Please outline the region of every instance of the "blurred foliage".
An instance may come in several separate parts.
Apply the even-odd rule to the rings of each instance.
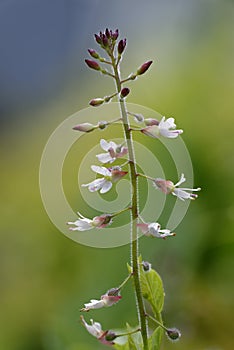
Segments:
[[[176,2],[150,1],[142,7],[142,1],[119,2],[104,8],[102,2],[72,2],[74,7],[64,13],[63,1],[58,1],[55,6],[47,9],[52,11],[48,21],[48,28],[60,26],[56,10],[63,11],[61,17],[67,16],[65,23],[70,24],[70,40],[73,39],[66,63],[55,59],[65,51],[53,49],[53,40],[47,41],[47,32],[43,26],[43,18],[47,2],[34,2],[41,11],[37,12],[28,1],[23,1],[15,7],[16,1],[3,1],[0,6],[2,19],[16,17],[15,25],[8,27],[10,31],[4,31],[4,39],[16,53],[12,62],[16,63],[14,73],[7,75],[6,68],[2,79],[6,78],[8,84],[2,96],[1,114],[4,122],[1,137],[1,196],[0,283],[1,317],[0,348],[10,350],[73,350],[77,349],[88,350],[104,348],[94,340],[79,323],[79,309],[91,298],[98,297],[109,288],[118,285],[127,275],[126,264],[129,260],[129,246],[112,249],[95,249],[79,245],[63,236],[50,222],[41,202],[38,183],[38,171],[41,154],[48,137],[62,120],[79,109],[86,106],[91,97],[106,95],[113,87],[106,78],[85,69],[83,62],[86,49],[92,45],[92,33],[109,26],[120,27],[122,35],[128,38],[128,50],[123,68],[127,75],[143,61],[150,58],[156,58],[150,73],[130,85],[132,89],[129,101],[150,107],[167,116],[175,117],[178,125],[185,130],[183,137],[190,152],[194,167],[195,185],[203,187],[199,199],[191,205],[185,218],[176,231],[177,235],[175,239],[153,242],[144,237],[140,241],[141,255],[151,262],[162,277],[166,294],[163,317],[167,326],[175,326],[182,330],[182,340],[174,345],[164,339],[162,350],[178,349],[205,350],[233,350],[234,344],[230,328],[233,323],[234,220],[233,187],[234,168],[233,157],[233,96],[232,92],[233,52],[231,33],[233,29],[233,1],[184,1]],[[104,329],[123,328],[127,321],[132,325],[136,324],[133,292],[129,284],[123,292],[123,299],[116,307],[91,313],[86,316],[102,323]],[[29,78],[34,69],[28,70],[25,63],[23,71],[19,59],[27,61],[26,50],[37,50],[32,44],[36,28],[42,37],[40,49],[42,58],[37,58],[43,75],[37,74],[33,83]],[[57,62],[56,69],[52,71],[53,64],[43,69],[47,51],[43,49],[43,39],[47,44],[51,62]],[[79,198],[72,197],[73,210],[79,210]],[[25,28],[21,37],[17,38],[17,31],[21,31],[21,24]],[[70,191],[78,186],[75,181],[69,187]],[[153,147],[155,140],[148,140],[149,147]],[[2,59],[7,57],[7,51],[3,50]],[[34,16],[39,26],[34,28]],[[41,91],[36,90],[40,82]],[[74,15],[69,22],[71,11]],[[18,39],[22,45],[16,45]]]

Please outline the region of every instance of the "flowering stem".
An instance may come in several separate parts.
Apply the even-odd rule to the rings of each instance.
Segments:
[[[132,272],[131,274],[129,274],[123,282],[119,285],[118,290],[122,289],[123,287],[128,281],[132,276]]]
[[[122,84],[126,82],[134,80],[136,77],[137,76],[132,75],[131,76],[121,81],[121,85]]]
[[[140,280],[140,274],[138,262],[138,254],[139,256],[138,247],[137,227],[138,213],[138,192],[137,171],[135,161],[135,157],[133,144],[127,112],[126,106],[123,98],[120,98],[119,101],[120,110],[123,122],[123,126],[125,138],[127,144],[129,159],[129,169],[131,185],[132,192],[131,207],[131,255],[132,271],[133,277],[136,296],[137,305],[140,325],[143,342],[144,346],[144,350],[148,350],[147,327],[145,313],[145,308],[141,289]],[[113,53],[110,53],[115,79],[117,90],[119,94],[121,90],[121,85],[124,81],[121,82],[120,74]]]
[[[119,337],[126,336],[137,333],[138,332],[142,330],[139,328],[131,332],[121,334],[117,334],[116,337],[116,338]]]
[[[150,315],[148,314],[145,315],[150,319],[156,324],[162,328],[166,331],[168,330],[163,324]]]
[[[140,176],[150,180],[155,181],[155,178],[153,178],[144,174],[138,173],[137,176]]]
[[[114,213],[115,214],[111,214],[112,217],[118,216],[119,215],[126,211],[130,210],[131,208],[132,207],[128,207],[124,209]]]

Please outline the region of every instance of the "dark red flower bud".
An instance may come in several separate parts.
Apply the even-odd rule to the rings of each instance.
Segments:
[[[95,39],[98,44],[101,44],[102,42],[101,37],[99,35],[95,34],[94,37],[95,35]]]
[[[85,61],[89,68],[96,70],[100,70],[101,69],[98,63],[94,61],[86,59],[85,60]]]
[[[119,41],[118,46],[118,52],[120,56],[123,52],[126,46],[126,39],[123,39]]]
[[[88,49],[89,54],[94,58],[98,59],[99,58],[99,54],[94,50],[92,49]]]
[[[107,36],[103,34],[102,41],[104,47],[107,47],[108,45],[108,40]]]
[[[121,98],[125,98],[130,92],[130,89],[126,87],[122,89],[120,94]]]
[[[107,38],[110,38],[110,30],[109,32],[108,28],[106,28],[105,33]]]
[[[113,40],[117,40],[118,36],[119,36],[119,32],[117,28],[114,33],[112,35]]]
[[[145,73],[149,68],[153,61],[148,61],[146,62],[139,67],[137,71],[137,75],[141,75]]]

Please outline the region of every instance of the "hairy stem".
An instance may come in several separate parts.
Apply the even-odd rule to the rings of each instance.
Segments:
[[[131,259],[132,271],[134,283],[137,305],[139,319],[142,337],[143,338],[144,350],[148,350],[147,326],[145,314],[145,308],[141,289],[140,280],[140,274],[138,262],[138,257],[139,253],[138,248],[137,225],[138,215],[138,188],[137,171],[135,161],[135,157],[132,137],[129,123],[127,111],[124,99],[120,98],[119,101],[121,116],[122,116],[124,133],[128,150],[129,160],[129,169],[131,185],[132,194],[131,203]],[[121,90],[121,79],[120,74],[118,68],[118,64],[116,64],[114,56],[110,55],[112,62],[114,73],[116,85],[119,94]]]

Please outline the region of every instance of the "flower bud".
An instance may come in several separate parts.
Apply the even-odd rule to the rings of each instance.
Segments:
[[[126,46],[126,39],[123,39],[119,41],[118,46],[118,53],[120,56],[123,52]]]
[[[89,54],[94,58],[98,59],[99,58],[99,54],[94,50],[92,49],[88,49]]]
[[[108,332],[105,337],[106,340],[109,341],[114,341],[112,340],[116,339],[117,336],[116,335],[114,332],[108,331]]]
[[[114,41],[117,40],[117,39],[119,35],[119,32],[117,28],[113,34],[112,33],[112,38]]]
[[[151,269],[151,264],[150,263],[146,261],[142,261],[142,265],[143,269],[145,272],[149,272]]]
[[[107,36],[103,34],[102,41],[104,47],[107,47],[108,45],[108,40]]]
[[[107,103],[114,97],[112,96],[105,96],[104,101]]]
[[[96,70],[100,70],[101,69],[98,63],[94,61],[86,59],[85,58],[85,63],[87,64],[89,68]]]
[[[142,123],[144,120],[144,116],[141,114],[134,114],[134,118],[137,123]]]
[[[73,127],[73,130],[77,130],[83,132],[90,132],[94,130],[95,128],[96,127],[92,124],[88,123],[81,123],[83,124],[79,124]]]
[[[89,103],[90,105],[96,107],[102,105],[104,103],[104,99],[102,98],[94,98],[96,99],[92,99]]]
[[[181,334],[179,330],[175,328],[169,328],[171,329],[167,329],[166,333],[169,339],[173,341],[178,341],[181,336]]]
[[[141,75],[145,73],[149,68],[153,61],[148,61],[146,62],[140,66],[137,70],[137,75]]]
[[[98,44],[101,44],[102,42],[102,40],[100,36],[96,34],[94,35],[95,37],[95,39]]]
[[[147,127],[148,126],[159,125],[159,121],[156,119],[150,118],[148,118],[144,120]]]
[[[107,38],[109,39],[110,37],[110,30],[109,32],[108,28],[106,28],[105,33]]]
[[[100,121],[98,124],[99,129],[103,130],[104,129],[108,126],[108,123],[105,121]]]
[[[126,87],[122,89],[120,95],[121,98],[125,98],[130,92],[130,89]]]

